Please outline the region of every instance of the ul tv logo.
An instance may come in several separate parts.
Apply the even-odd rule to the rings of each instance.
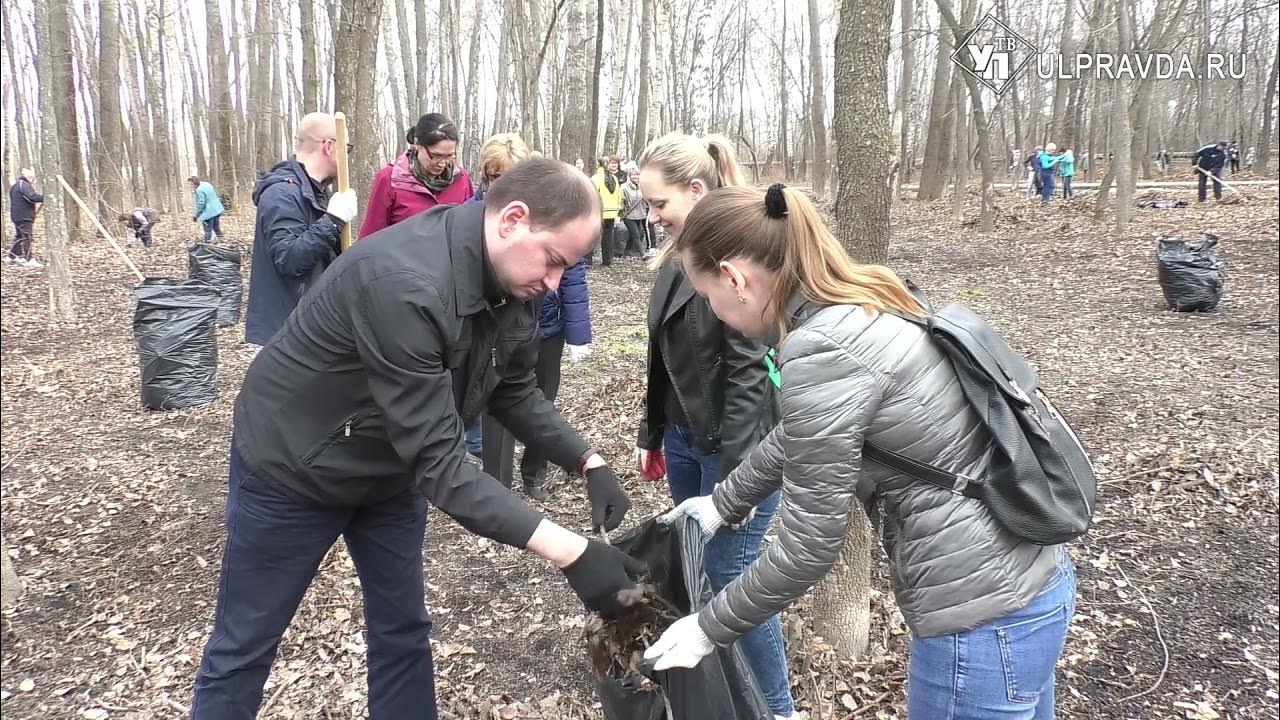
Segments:
[[[992,42],[980,45],[971,44],[966,46],[972,62],[973,72],[982,79],[991,82],[1004,82],[1010,78],[1011,60],[1011,54],[1018,46],[1018,40],[1013,37],[994,37]]]

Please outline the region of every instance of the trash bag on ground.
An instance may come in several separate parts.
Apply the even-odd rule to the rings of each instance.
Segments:
[[[1180,238],[1161,236],[1157,238],[1157,261],[1159,281],[1168,306],[1172,309],[1180,311],[1206,311],[1215,309],[1223,296],[1225,275],[1223,264],[1214,251],[1219,237],[1205,232],[1199,242],[1188,242]]]
[[[1138,202],[1137,207],[1146,209],[1174,209],[1187,207],[1189,203],[1183,200],[1161,199],[1156,199],[1152,200],[1143,200]]]
[[[221,296],[215,287],[190,279],[147,278],[134,290],[137,301],[134,319],[134,336],[139,358],[142,406],[158,410],[196,407],[217,400],[216,372],[217,367],[216,322]]]
[[[694,668],[653,672],[651,664],[643,663],[643,652],[676,620],[701,608],[712,596],[703,570],[703,547],[700,528],[693,520],[668,526],[651,519],[612,542],[627,554],[645,561],[649,569],[641,584],[626,601],[631,604],[619,619],[607,621],[594,616],[583,629],[597,683],[597,690],[606,720],[771,720],[772,716],[755,678],[737,646],[716,649]]]
[[[241,253],[237,250],[206,243],[196,243],[188,248],[188,274],[190,279],[199,281],[215,288],[221,293],[221,301],[217,318],[219,326],[228,326],[236,323],[240,320],[242,294]]]

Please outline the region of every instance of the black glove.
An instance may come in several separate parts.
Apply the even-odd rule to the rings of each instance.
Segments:
[[[630,506],[629,500],[619,484],[615,475],[608,466],[600,466],[586,471],[588,497],[590,504],[593,529],[603,528],[609,532],[618,527]]]
[[[616,548],[590,539],[587,548],[579,558],[562,570],[569,584],[588,610],[596,612],[607,618],[617,617],[623,608],[617,597],[619,591],[635,586],[634,578],[646,571],[644,562],[625,554]]]

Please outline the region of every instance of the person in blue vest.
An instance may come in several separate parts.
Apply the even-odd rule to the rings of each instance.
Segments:
[[[1039,165],[1041,171],[1042,185],[1042,203],[1049,204],[1053,199],[1056,187],[1055,178],[1055,172],[1058,164],[1063,157],[1057,153],[1057,147],[1055,143],[1047,143],[1043,151],[1038,155]]]
[[[252,196],[257,210],[245,329],[245,342],[265,346],[283,325],[303,294],[340,252],[339,239],[342,228],[357,214],[357,201],[354,189],[329,195],[328,183],[337,174],[335,121],[332,115],[318,112],[306,115],[300,122],[295,138],[295,155],[276,165],[259,179]]]
[[[195,201],[192,220],[201,224],[203,229],[203,237],[202,242],[209,243],[215,234],[221,241],[223,237],[223,232],[220,226],[220,218],[224,211],[223,205],[212,184],[195,176],[190,176],[187,181],[194,189]]]

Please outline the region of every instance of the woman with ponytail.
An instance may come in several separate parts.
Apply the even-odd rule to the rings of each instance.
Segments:
[[[393,163],[375,173],[359,234],[360,239],[438,205],[462,204],[473,196],[474,188],[466,169],[455,162],[460,133],[451,119],[441,113],[427,113],[406,134],[407,150]]]
[[[637,442],[637,463],[643,477],[657,481],[666,474],[672,499],[677,505],[693,497],[709,495],[777,422],[776,398],[768,376],[764,346],[743,336],[716,316],[705,298],[699,297],[670,252],[657,257],[658,270],[648,310],[649,343],[645,411]],[[651,143],[639,160],[641,194],[649,206],[649,221],[662,225],[670,235],[678,237],[691,210],[715,188],[741,185],[742,178],[730,141],[717,135],[701,138],[672,133]],[[704,568],[713,590],[718,592],[739,576],[760,553],[761,542],[779,502],[778,492],[759,499],[752,518],[714,534],[704,552]],[[774,716],[791,719],[795,713],[780,621],[772,616],[741,638],[740,645]]]
[[[656,669],[693,666],[717,644],[729,644],[799,598],[834,566],[856,501],[878,514],[897,601],[912,632],[908,677],[908,717],[917,720],[1052,719],[1055,668],[1075,606],[1075,572],[1064,547],[1032,545],[1004,529],[981,501],[932,486],[863,458],[864,442],[981,480],[994,442],[969,404],[947,356],[910,317],[927,312],[889,268],[854,264],[823,224],[814,206],[801,192],[775,185],[767,192],[731,187],[709,193],[690,213],[672,247],[697,292],[726,323],[750,337],[779,340],[782,421],[710,496],[688,500],[662,519],[696,518],[706,535],[726,524],[741,522],[760,501],[781,489],[784,509],[777,541],[738,579],[716,595],[699,613],[677,621],[645,655],[657,659]]]

